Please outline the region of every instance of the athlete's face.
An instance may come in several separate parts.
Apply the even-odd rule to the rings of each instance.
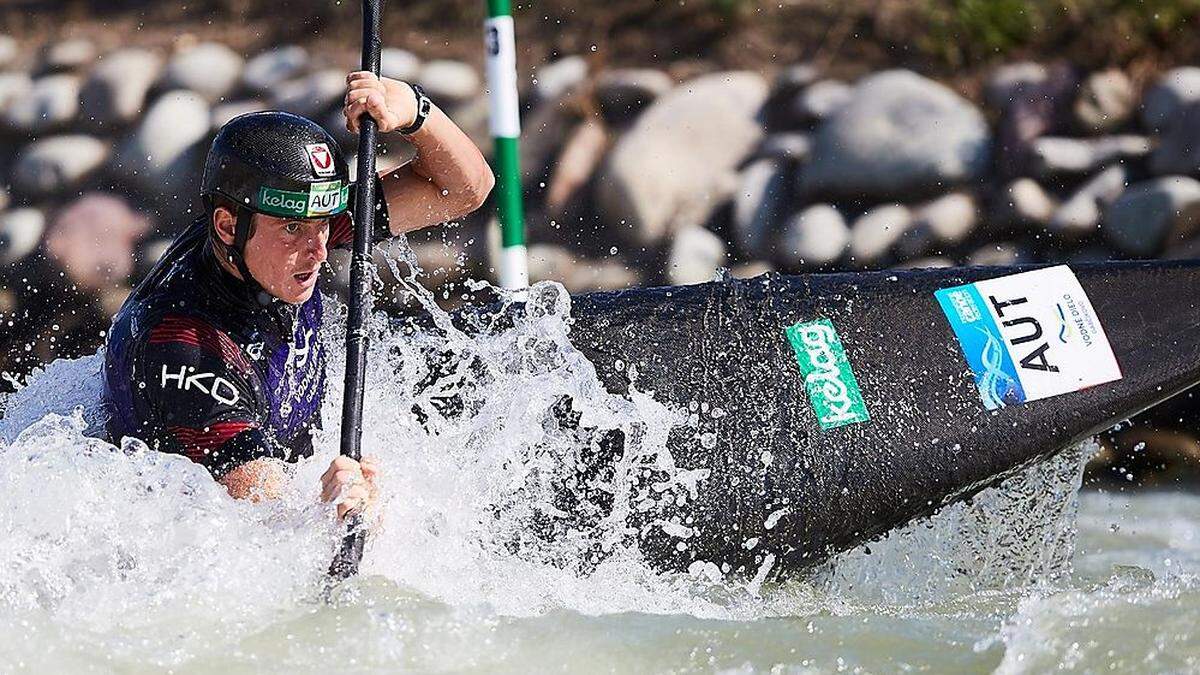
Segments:
[[[246,243],[245,252],[246,263],[252,275],[267,292],[285,302],[297,304],[307,301],[315,290],[321,265],[326,259],[330,219],[291,219],[255,213],[253,234]]]
[[[315,291],[320,266],[326,259],[330,219],[301,219],[276,217],[263,214],[254,214],[252,234],[245,246],[245,262],[256,281],[271,295],[288,303],[297,304],[307,301]],[[217,208],[214,215],[214,227],[226,246],[233,246],[236,217],[226,208]]]

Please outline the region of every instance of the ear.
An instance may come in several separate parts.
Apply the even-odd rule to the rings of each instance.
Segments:
[[[227,246],[232,247],[235,241],[235,231],[237,219],[235,214],[229,209],[225,207],[218,207],[213,211],[212,218],[212,224],[215,232],[222,242]]]

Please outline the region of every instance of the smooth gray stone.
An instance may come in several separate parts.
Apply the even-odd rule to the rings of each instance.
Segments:
[[[809,134],[798,132],[780,132],[771,134],[760,145],[755,152],[755,157],[773,159],[781,161],[797,163],[805,161],[811,153],[812,145],[812,140]]]
[[[95,45],[92,41],[85,38],[75,38],[49,44],[43,55],[43,69],[48,72],[83,69],[94,62],[98,53]]]
[[[151,51],[138,48],[128,48],[104,55],[92,70],[80,92],[80,112],[84,118],[99,127],[118,126],[131,122],[143,113],[147,94],[159,76],[163,63],[159,55]]]
[[[1090,173],[1117,161],[1139,158],[1150,154],[1153,144],[1148,137],[1134,135],[1113,136],[1087,139],[1060,137],[1042,137],[1034,141],[1032,154],[1033,168],[1038,175],[1044,177],[1064,175],[1076,175]]]
[[[11,177],[14,189],[25,195],[35,198],[76,190],[85,178],[104,164],[110,152],[110,143],[94,137],[75,134],[47,137],[34,142],[24,148],[16,160]]]
[[[1049,78],[1049,70],[1042,64],[1031,62],[1019,62],[1000,66],[994,70],[987,80],[984,87],[984,98],[987,106],[1001,111],[1014,101],[1021,91],[1044,84]]]
[[[74,121],[79,109],[80,77],[73,74],[54,74],[39,78],[33,82],[31,89],[22,96],[18,95],[10,101],[5,111],[5,124],[19,133],[37,134],[64,127]]]
[[[384,48],[381,52],[381,76],[406,82],[414,82],[421,68],[421,61],[414,53],[398,48]]]
[[[277,87],[304,74],[309,65],[309,55],[303,47],[292,45],[278,47],[258,54],[247,62],[242,73],[242,79],[245,86],[255,93],[270,94]]]
[[[623,125],[634,119],[655,100],[669,92],[675,85],[673,80],[666,73],[652,69],[615,69],[602,72],[597,78],[594,93],[602,116],[609,124],[617,126]]]
[[[1122,165],[1115,165],[1105,170],[1087,182],[1057,208],[1051,219],[1049,228],[1060,235],[1070,237],[1079,237],[1088,235],[1094,232],[1100,224],[1102,210],[1118,198],[1125,189],[1128,181],[1128,170]]]
[[[601,217],[612,232],[630,236],[633,243],[644,245],[662,242],[676,226],[701,224],[725,195],[723,186],[761,139],[763,132],[756,115],[766,97],[767,86],[759,74],[743,72],[722,72],[705,75],[680,86],[655,101],[616,142],[599,177],[596,199]]]
[[[427,62],[422,66],[417,79],[432,100],[439,105],[449,107],[466,103],[479,94],[481,83],[479,75],[471,65],[453,60],[433,60]]]
[[[19,208],[0,213],[0,265],[8,265],[19,261],[37,248],[45,231],[46,221],[43,213],[35,208]]]
[[[1135,256],[1151,256],[1160,253],[1170,243],[1179,243],[1197,232],[1200,227],[1200,182],[1188,176],[1166,176],[1130,185],[1104,212],[1104,232],[1109,242],[1123,253]]]
[[[790,218],[784,226],[777,249],[777,257],[782,264],[790,266],[818,266],[835,262],[844,256],[850,244],[851,232],[842,214],[833,206],[826,204],[815,204],[804,209]]]
[[[571,55],[543,65],[534,69],[533,76],[533,90],[539,100],[555,100],[570,93],[587,80],[588,74],[588,63],[583,57],[576,55]]]
[[[122,143],[112,170],[150,194],[170,200],[179,200],[183,194],[189,200],[196,191],[198,155],[203,150],[197,146],[208,137],[211,127],[211,113],[204,98],[193,92],[177,90],[165,94],[156,101],[130,137]]]
[[[734,196],[733,209],[733,231],[735,247],[743,254],[752,257],[769,257],[770,246],[783,223],[784,212],[789,195],[790,173],[785,165],[777,161],[765,159],[753,162],[739,173],[740,185]]]
[[[994,207],[989,219],[999,226],[1031,226],[1040,227],[1049,223],[1058,205],[1055,199],[1036,181],[1027,177],[1014,180],[1006,186]]]
[[[847,105],[853,98],[854,88],[841,81],[827,79],[815,82],[797,93],[792,101],[791,107],[792,123],[796,125],[808,125],[825,120]]]
[[[970,103],[942,85],[908,71],[892,70],[867,77],[855,87],[853,99],[819,127],[812,154],[801,181],[808,194],[825,194],[860,199],[911,198],[916,195],[944,191],[947,186],[978,180],[988,167],[990,136],[984,117]]]
[[[10,36],[6,35],[0,35],[0,68],[6,68],[12,66],[16,60],[19,54],[19,47],[16,40]]]
[[[272,101],[275,108],[296,114],[311,119],[315,119],[335,109],[343,108],[346,92],[346,73],[336,69],[323,69],[291,82],[286,83],[275,89]]]
[[[170,89],[180,88],[195,91],[210,102],[222,101],[233,92],[241,79],[245,65],[245,59],[226,45],[215,42],[202,42],[179,52],[170,59],[165,69],[162,80],[165,88]]]
[[[1110,132],[1122,126],[1132,117],[1137,101],[1133,83],[1123,71],[1114,68],[1090,74],[1082,83],[1073,107],[1076,124],[1083,130],[1094,133]]]
[[[871,209],[856,220],[851,227],[850,254],[855,261],[861,264],[870,264],[880,261],[889,254],[911,228],[913,224],[913,215],[909,208],[899,204],[886,204]]]
[[[1200,67],[1186,66],[1173,69],[1164,74],[1142,99],[1141,118],[1143,126],[1149,131],[1160,131],[1183,106],[1200,100]]]
[[[683,285],[701,283],[713,280],[719,268],[725,264],[726,256],[726,246],[717,235],[702,227],[685,227],[675,233],[671,245],[668,263],[667,280],[671,285]]]

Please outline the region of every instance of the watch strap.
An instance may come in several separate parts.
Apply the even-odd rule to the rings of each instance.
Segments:
[[[416,132],[421,128],[431,112],[432,106],[432,102],[426,94],[423,88],[416,84],[408,83],[416,98],[417,106],[417,114],[412,124],[398,130],[403,135],[410,135]]]

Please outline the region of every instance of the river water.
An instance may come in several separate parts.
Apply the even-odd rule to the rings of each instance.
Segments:
[[[180,457],[158,454],[129,439],[119,449],[88,436],[98,428],[99,357],[54,362],[0,404],[0,671],[23,672],[398,672],[897,672],[1196,671],[1200,661],[1200,497],[1188,493],[1078,493],[1089,446],[1071,448],[973,499],[853,551],[799,578],[726,578],[716,565],[696,564],[687,573],[657,573],[643,562],[625,522],[632,510],[653,514],[659,499],[677,501],[704,487],[703,478],[675,466],[666,445],[667,431],[689,425],[689,411],[669,411],[642,394],[627,400],[604,393],[585,359],[568,345],[568,296],[556,285],[538,285],[512,326],[483,326],[468,338],[437,313],[419,329],[376,320],[368,376],[364,449],[382,462],[382,495],[360,576],[330,591],[322,575],[341,535],[328,506],[316,504],[318,477],[335,453],[340,379],[333,376],[316,458],[299,463],[282,500],[260,504],[233,501],[199,467]],[[627,441],[612,476],[586,489],[571,480],[581,460],[579,428],[622,431]],[[339,315],[324,334],[333,373],[342,372]],[[578,517],[559,512],[554,494],[574,490]],[[564,396],[582,423],[569,429],[560,424]]]

